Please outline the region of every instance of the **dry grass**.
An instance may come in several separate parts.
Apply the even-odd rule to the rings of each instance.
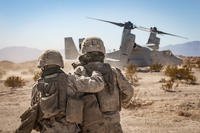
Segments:
[[[163,67],[163,65],[161,64],[154,64],[150,66],[150,71],[153,72],[160,72]]]
[[[132,65],[128,65],[125,69],[125,76],[132,85],[136,86],[138,82],[138,78],[136,74],[137,70],[137,67],[136,66],[131,64]]]
[[[176,66],[167,66],[164,72],[166,76],[169,76],[171,80],[175,81],[176,80],[180,80],[180,81],[182,80],[186,82],[188,84],[195,84],[197,79],[196,78],[193,74],[192,69],[188,66],[186,66],[179,68]]]
[[[191,67],[192,68],[196,68],[200,69],[200,57],[185,57],[184,60],[183,65],[186,65]]]
[[[190,101],[188,102],[184,102],[178,106],[177,116],[178,114],[178,116],[189,117],[193,120],[196,121],[200,121],[200,110],[199,103],[195,101]]]
[[[163,82],[161,89],[162,89],[167,92],[176,92],[177,87],[178,89],[179,83],[178,82],[174,82],[176,81],[169,79],[171,80],[168,80],[162,79],[162,84]]]

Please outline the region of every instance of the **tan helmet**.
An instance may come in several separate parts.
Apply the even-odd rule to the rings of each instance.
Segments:
[[[95,37],[88,37],[90,38],[85,38],[82,43],[81,46],[81,53],[79,54],[83,55],[89,52],[93,52],[95,51],[100,52],[104,54],[105,54],[105,49],[103,41],[99,38]]]
[[[62,69],[64,66],[64,65],[63,61],[62,56],[59,51],[53,50],[47,50],[39,57],[38,62],[38,67],[41,68],[48,65],[57,65],[61,67]]]

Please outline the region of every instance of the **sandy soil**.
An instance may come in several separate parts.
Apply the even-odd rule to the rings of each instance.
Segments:
[[[189,133],[200,133],[200,70],[194,70],[196,76],[198,80],[199,85],[190,85],[182,84],[177,88],[176,92],[166,92],[161,89],[161,83],[158,82],[160,79],[165,77],[162,72],[158,73],[139,73],[137,74],[139,78],[138,86],[135,87],[135,100],[141,103],[140,106],[130,109],[122,109],[121,114],[121,121],[123,129],[125,133]],[[31,88],[34,83],[33,79],[33,74],[36,69],[35,61],[31,62],[17,64],[13,64],[9,62],[0,62],[0,70],[4,70],[7,72],[1,77],[0,84],[0,132],[4,133],[8,133],[13,132],[19,126],[20,122],[19,116],[29,107],[30,101]],[[26,80],[26,86],[22,88],[12,89],[5,87],[3,83],[6,78],[11,75],[18,75],[22,77]],[[72,68],[68,63],[72,61],[69,61],[65,63],[67,67],[64,71],[68,71]]]

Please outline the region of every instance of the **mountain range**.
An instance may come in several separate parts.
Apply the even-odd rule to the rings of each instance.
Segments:
[[[17,63],[34,60],[36,60],[43,51],[44,50],[38,50],[40,49],[26,47],[20,46],[16,46],[14,47],[7,47],[0,49],[0,60],[6,60],[11,61]],[[177,55],[190,56],[200,56],[200,41],[190,41],[192,42],[188,42],[181,44],[171,45],[163,46],[165,47],[160,47],[160,50],[171,50],[173,54]],[[60,50],[61,54],[64,55],[64,50]]]
[[[32,48],[20,46],[19,47],[17,46],[15,47],[7,47],[0,49],[0,60],[6,60],[18,63],[21,62],[33,60],[37,59],[38,57],[42,52],[43,51],[35,48]]]
[[[200,41],[190,41],[192,42],[188,42],[181,44],[171,45],[163,46],[165,47],[160,47],[160,50],[171,50],[173,54],[177,55],[190,56],[200,56]]]

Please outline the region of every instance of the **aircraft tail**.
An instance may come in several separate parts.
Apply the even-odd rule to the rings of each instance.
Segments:
[[[63,40],[65,40],[65,59],[76,59],[78,56],[78,51],[72,38],[73,37],[67,37]]]

